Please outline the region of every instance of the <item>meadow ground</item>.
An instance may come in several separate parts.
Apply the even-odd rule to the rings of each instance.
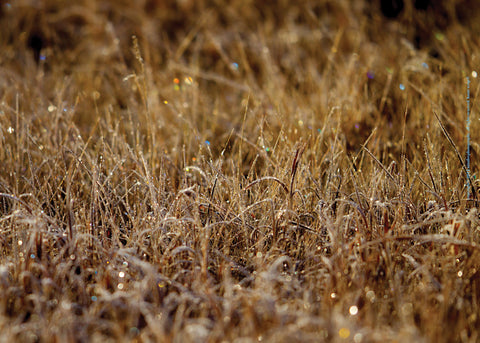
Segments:
[[[319,0],[281,1],[166,0],[118,1],[13,0],[0,2],[0,342],[98,342],[115,341],[160,342],[386,342],[478,342],[480,338],[480,222],[478,208],[478,91],[480,13],[474,1],[449,1],[429,5],[424,1],[405,1],[403,9],[393,12],[376,2]],[[468,181],[467,141],[471,137],[470,177]]]

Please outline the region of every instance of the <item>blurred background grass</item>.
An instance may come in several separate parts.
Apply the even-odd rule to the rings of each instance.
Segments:
[[[474,1],[188,1],[2,1],[0,5],[0,151],[1,277],[0,327],[7,339],[23,341],[89,341],[93,340],[186,341],[256,340],[283,341],[474,341],[478,340],[478,221],[474,201],[467,202],[464,173],[434,114],[435,110],[461,155],[466,151],[466,77],[470,78],[472,121],[472,175],[478,173],[477,117],[479,4]]]

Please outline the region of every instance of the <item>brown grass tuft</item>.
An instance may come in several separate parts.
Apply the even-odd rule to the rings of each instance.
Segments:
[[[419,2],[407,0],[399,13],[380,6],[380,2],[332,1],[108,1],[21,0],[0,3],[0,330],[3,341],[40,342],[135,341],[142,342],[298,341],[359,342],[395,341],[475,342],[480,339],[480,238],[476,174],[478,170],[478,80],[471,72],[479,69],[478,6],[468,1],[441,2],[419,9]],[[466,77],[471,80],[471,192],[466,189]]]

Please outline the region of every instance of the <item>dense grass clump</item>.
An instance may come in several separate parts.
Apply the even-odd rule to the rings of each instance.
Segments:
[[[385,1],[224,1],[196,0],[168,1],[14,0],[0,4],[0,331],[4,341],[43,342],[137,341],[142,342],[300,341],[355,342],[475,342],[480,340],[480,220],[478,208],[478,91],[480,11],[474,1],[404,1],[401,8],[388,9]],[[467,133],[471,135],[470,189],[466,169]],[[468,91],[470,95],[470,133],[466,127]]]

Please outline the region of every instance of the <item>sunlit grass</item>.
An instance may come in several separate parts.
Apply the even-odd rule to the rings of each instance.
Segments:
[[[266,341],[275,342],[308,341],[359,342],[392,341],[478,341],[480,287],[477,141],[478,37],[474,35],[479,20],[473,4],[468,14],[460,1],[418,12],[408,5],[396,19],[385,19],[377,4],[341,1],[259,3],[192,1],[99,2],[81,1],[73,5],[54,0],[2,2],[0,14],[0,200],[0,332],[6,341]],[[467,105],[470,111],[470,161],[467,165]],[[446,25],[438,18],[445,11]],[[470,97],[467,104],[467,75]]]

